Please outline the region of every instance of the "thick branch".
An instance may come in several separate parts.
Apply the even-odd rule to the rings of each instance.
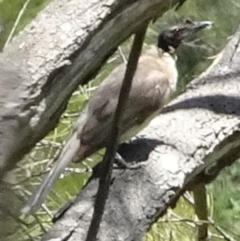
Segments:
[[[180,96],[164,109],[164,113],[155,118],[148,127],[139,134],[137,138],[130,143],[121,145],[119,150],[124,159],[130,162],[140,162],[144,166],[139,170],[114,170],[111,187],[102,223],[100,227],[99,240],[141,240],[147,230],[156,219],[164,214],[169,206],[174,204],[178,198],[187,188],[191,188],[202,182],[207,182],[214,178],[224,166],[228,166],[240,157],[240,135],[240,74],[239,70],[240,56],[240,27],[235,35],[209,71],[193,81],[185,93]],[[91,180],[79,194],[74,203],[54,225],[52,229],[41,240],[50,240],[57,237],[61,240],[80,240],[84,237],[91,218],[98,180],[98,172],[97,167]]]

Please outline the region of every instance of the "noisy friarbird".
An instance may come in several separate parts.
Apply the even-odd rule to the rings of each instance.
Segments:
[[[176,66],[176,55],[175,51],[182,42],[193,35],[197,32],[211,25],[209,21],[194,22],[190,20],[186,20],[181,24],[162,31],[158,37],[157,46],[153,46],[143,55],[139,59],[138,65],[133,80],[132,85],[128,99],[126,109],[123,114],[119,132],[120,136],[120,140],[125,140],[133,136],[151,120],[155,116],[168,100],[171,95],[176,89],[178,74]],[[32,196],[27,204],[23,209],[23,213],[32,213],[36,211],[43,202],[46,196],[51,190],[53,185],[70,161],[80,162],[84,159],[98,150],[107,146],[109,139],[111,129],[111,125],[118,101],[119,93],[126,69],[126,65],[122,64],[110,73],[110,74],[99,86],[92,96],[86,109],[80,115],[75,125],[71,136],[64,147],[58,159],[55,163],[51,171],[46,176],[37,192]]]

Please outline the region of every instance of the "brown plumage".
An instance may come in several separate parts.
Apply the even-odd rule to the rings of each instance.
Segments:
[[[176,56],[174,51],[184,39],[198,31],[210,25],[210,22],[193,22],[188,20],[183,24],[171,28],[160,33],[157,46],[152,46],[144,55],[139,58],[138,66],[133,79],[132,86],[127,103],[126,109],[123,116],[119,133],[122,140],[126,140],[133,136],[149,122],[162,108],[176,88],[177,82]],[[32,196],[28,204],[23,210],[24,213],[33,212],[37,210],[51,189],[53,185],[70,161],[79,162],[88,156],[107,145],[111,129],[110,128],[118,101],[118,97],[125,72],[126,66],[122,64],[110,73],[110,74],[100,85],[91,98],[87,107],[84,112],[80,115],[76,123],[71,136],[62,151],[60,156],[40,187],[36,194]]]
[[[134,77],[126,108],[126,110],[123,115],[121,128],[120,129],[120,135],[125,134],[123,139],[128,139],[128,131],[132,132],[131,136],[137,133],[148,117],[154,114],[161,109],[170,95],[174,90],[170,85],[170,79],[174,79],[173,87],[176,87],[177,77],[177,71],[175,65],[172,69],[174,74],[163,71],[169,67],[165,62],[158,58],[158,52],[156,46],[156,56],[151,56],[145,55],[140,57],[137,70]],[[85,114],[80,117],[75,128],[76,131],[81,142],[81,147],[78,151],[78,155],[74,157],[74,161],[77,163],[97,150],[106,146],[108,141],[108,137],[110,134],[110,126],[113,119],[115,110],[118,102],[118,98],[125,71],[125,66],[123,63],[109,75],[98,88],[90,100]],[[170,55],[168,58],[172,58]]]

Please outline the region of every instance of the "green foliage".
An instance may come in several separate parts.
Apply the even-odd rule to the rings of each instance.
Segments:
[[[19,13],[26,1],[27,0],[2,0],[2,2],[0,2],[0,22],[3,26],[3,31],[0,35],[0,50],[2,49],[7,38],[16,20]],[[38,12],[46,6],[46,4],[50,2],[52,0],[31,0],[28,5],[27,8],[22,17],[21,20],[17,26],[15,34],[17,33],[25,27],[27,23],[34,19]]]
[[[239,172],[240,168],[240,160],[230,167],[224,169],[218,177],[208,188],[212,201],[212,215],[215,220],[218,220],[218,224],[233,233],[238,237],[238,240],[240,240],[240,232],[239,228],[240,222],[240,188],[239,184],[240,178]]]
[[[165,214],[163,218],[160,218],[158,222],[153,225],[150,231],[151,232],[148,232],[146,236],[145,241],[157,241],[174,240],[178,240],[191,241],[195,235],[196,231],[196,228],[194,224],[195,214],[192,205],[187,202],[182,198],[179,199],[177,207],[174,210],[170,209],[168,210],[167,214]]]
[[[213,60],[208,58],[219,53],[227,42],[227,38],[235,31],[240,21],[240,14],[239,16],[240,5],[238,0],[230,0],[226,1],[222,0],[194,0],[187,1],[177,13],[172,10],[168,12],[154,24],[150,26],[147,36],[145,48],[150,44],[155,43],[156,37],[160,29],[173,24],[177,23],[182,19],[188,17],[198,20],[210,20],[214,22],[213,30],[202,32],[197,42],[192,41],[182,46],[178,53],[179,59],[178,64],[180,75],[178,93],[182,92],[189,81],[200,74]],[[83,110],[96,85],[100,83],[116,65],[123,62],[122,53],[118,50],[102,68],[98,75],[87,86],[81,87],[74,93],[69,103],[67,110],[63,115],[57,128],[53,131],[42,141],[37,146],[25,159],[20,168],[16,170],[14,174],[17,178],[16,183],[22,185],[16,185],[16,193],[20,196],[26,198],[40,183],[43,175],[51,166],[57,154],[61,148],[61,144],[67,137],[71,131],[72,125],[76,119],[79,112]],[[91,173],[91,168],[95,163],[101,159],[101,152],[96,154],[80,165],[71,165],[67,170],[55,187],[53,191],[49,196],[44,207],[38,213],[37,218],[31,216],[27,218],[22,217],[28,225],[21,224],[13,235],[11,240],[30,240],[37,237],[46,229],[50,227],[50,223],[51,217],[46,213],[53,213],[73,197],[86,182]],[[210,216],[214,218],[215,222],[228,230],[230,234],[234,236],[231,232],[237,233],[236,240],[240,240],[238,228],[240,221],[240,215],[239,186],[234,184],[239,183],[239,163],[234,165],[232,169],[226,169],[213,184],[209,185],[209,192]],[[176,209],[170,211],[157,223],[153,225],[151,231],[146,235],[146,240],[191,240],[195,239],[196,229],[195,223],[190,221],[195,219],[194,211],[191,204],[183,199],[178,202]],[[0,50],[3,46],[25,1],[27,0],[3,0],[0,4],[0,18],[4,27],[4,31],[0,36]],[[50,0],[31,0],[16,29],[16,33],[20,31],[24,26],[34,18],[37,14]],[[123,55],[127,57],[131,46],[131,41],[129,40],[121,45]],[[220,240],[220,239],[212,237],[211,240]],[[212,227],[211,231],[216,232]]]

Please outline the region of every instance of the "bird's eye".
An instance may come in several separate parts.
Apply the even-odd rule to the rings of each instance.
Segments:
[[[176,28],[174,31],[174,34],[177,36],[181,35],[184,31],[185,30]]]

